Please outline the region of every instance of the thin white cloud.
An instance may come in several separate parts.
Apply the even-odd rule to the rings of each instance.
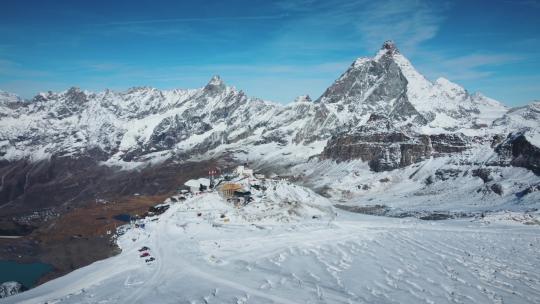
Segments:
[[[422,64],[418,65],[419,71],[425,74],[432,79],[442,76],[454,81],[475,80],[484,79],[496,75],[496,68],[498,67],[517,63],[527,59],[527,55],[521,54],[492,54],[478,53],[454,57],[432,52],[423,52],[424,60]]]
[[[400,48],[409,54],[411,54],[423,43],[435,37],[439,30],[440,26],[444,19],[443,13],[445,9],[431,5],[427,2],[406,0],[407,1],[389,0],[387,1],[375,1],[367,5],[367,9],[363,10],[361,14],[357,25],[357,29],[361,34],[364,42],[371,48],[377,47],[381,44],[381,40],[385,38],[395,40],[398,44]]]
[[[513,54],[470,54],[472,55],[467,55],[453,58],[449,59],[444,62],[444,65],[448,67],[457,66],[463,67],[468,69],[481,67],[488,66],[496,66],[503,65],[515,62],[524,59],[525,57],[521,55]]]
[[[435,3],[419,0],[344,1],[336,0],[317,1],[311,0],[305,0],[300,2],[284,1],[277,2],[278,6],[291,15],[291,22],[285,26],[275,39],[278,46],[298,45],[303,51],[302,43],[311,49],[319,47],[323,50],[345,48],[351,49],[363,46],[365,50],[375,51],[385,40],[392,39],[397,41],[402,49],[410,53],[416,49],[421,44],[436,36],[443,21],[446,4],[439,2]]]

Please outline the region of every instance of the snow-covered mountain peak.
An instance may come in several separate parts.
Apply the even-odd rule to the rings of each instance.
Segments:
[[[507,109],[498,102],[478,94],[472,95],[464,88],[444,78],[440,78],[433,82],[424,77],[398,49],[395,43],[391,41],[386,41],[374,57],[370,58],[363,57],[356,59],[346,72],[341,75],[333,85],[329,87],[317,101],[335,107],[339,121],[351,120],[351,116],[358,121],[364,121],[368,114],[375,113],[388,115],[392,119],[398,121],[397,125],[413,123],[416,127],[423,128],[422,132],[438,132],[455,131],[464,127],[477,129],[481,126],[485,126],[491,124],[493,120],[502,116]]]
[[[65,93],[70,94],[79,93],[83,91],[78,87],[72,86],[74,87],[70,87],[67,91],[66,89]]]
[[[225,87],[226,85],[222,78],[218,75],[214,75],[209,81],[207,85],[205,86],[207,87],[211,86],[212,87]]]
[[[436,79],[435,84],[441,86],[441,87],[445,87],[451,90],[458,89],[458,90],[462,90],[463,88],[457,84],[443,77],[440,77]]]
[[[384,42],[381,49],[383,49],[393,53],[398,52],[399,52],[395,43],[393,40],[388,40]]]
[[[22,98],[15,94],[0,90],[0,104],[3,103],[14,103],[22,101]]]
[[[467,90],[457,84],[452,82],[445,78],[441,77],[439,77],[434,83],[440,90],[445,92],[448,96],[453,98],[462,97],[462,98],[467,96],[468,94]]]
[[[310,96],[308,95],[301,95],[297,97],[296,97],[294,101],[294,103],[311,102],[312,102],[312,100]]]
[[[224,93],[230,89],[225,83],[220,76],[216,75],[214,75],[209,81],[203,90],[203,93],[208,95],[211,96],[216,96]]]
[[[496,127],[502,128],[501,132],[509,132],[509,130],[534,129],[540,130],[539,121],[540,123],[540,101],[534,101],[527,105],[513,108],[509,110],[501,117],[495,120],[492,124]]]
[[[351,66],[355,68],[357,68],[362,66],[366,63],[372,60],[371,58],[367,57],[360,57],[356,59]]]
[[[155,88],[147,86],[138,86],[136,87],[132,87],[126,90],[125,93],[126,94],[131,94],[144,93],[153,91],[157,90]],[[108,89],[107,91],[109,91]]]
[[[400,53],[398,48],[393,40],[388,40],[383,43],[383,44],[381,48],[373,59],[377,61],[378,61],[384,56],[392,56]]]
[[[61,95],[63,95],[69,98],[75,98],[73,99],[82,98],[85,96],[92,94],[88,91],[84,91],[82,90],[78,87],[72,87],[66,91]],[[80,100],[78,101],[82,101],[84,100]]]

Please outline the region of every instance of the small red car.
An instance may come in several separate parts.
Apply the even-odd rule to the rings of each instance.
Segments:
[[[140,257],[147,257],[151,255],[147,252],[145,252],[141,254]]]

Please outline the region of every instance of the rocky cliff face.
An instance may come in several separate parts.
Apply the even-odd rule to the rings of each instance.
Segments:
[[[512,133],[501,143],[495,149],[499,156],[500,164],[527,168],[540,176],[540,147],[535,145],[535,141],[531,138],[534,136],[540,138],[537,134],[529,134],[532,132],[522,131],[520,132]]]
[[[321,155],[321,159],[331,159],[339,161],[347,161],[357,159],[368,162],[371,169],[377,172],[391,170],[408,166],[414,163],[420,162],[432,157],[438,157],[450,154],[462,152],[470,148],[470,144],[464,135],[460,134],[443,134],[425,135],[412,133],[406,134],[400,131],[389,131],[381,133],[366,133],[361,131],[355,134],[344,134],[335,136],[330,139]]]
[[[450,153],[457,153],[462,152],[466,150],[470,147],[471,143],[470,142],[471,140],[461,133],[452,133],[448,134],[442,133],[444,134],[435,134],[429,135],[431,142],[432,149],[435,156],[442,155]]]
[[[406,134],[393,126],[390,119],[386,117],[378,115],[372,115],[365,125],[351,132],[337,135],[331,138],[323,151],[321,155],[321,159],[333,159],[339,161],[347,161],[357,159],[368,162],[369,166],[372,170],[377,172],[396,169],[410,165],[430,157],[432,149],[430,137],[425,135],[411,134]]]

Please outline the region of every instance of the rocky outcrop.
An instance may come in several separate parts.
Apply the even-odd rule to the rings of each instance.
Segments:
[[[540,192],[540,183],[536,183],[538,184],[532,185],[521,191],[517,193],[516,194],[517,197],[521,197],[520,198],[535,192]]]
[[[321,155],[321,159],[333,159],[339,161],[346,161],[356,159],[360,159],[367,162],[372,170],[378,172],[404,167],[429,158],[432,149],[429,136],[421,135],[408,135],[392,126],[390,119],[386,117],[378,115],[372,115],[365,125],[348,133],[333,136],[328,142]]]
[[[452,153],[457,153],[465,151],[469,146],[468,142],[463,134],[438,134],[434,135],[429,135],[433,149],[434,155]]]
[[[455,179],[460,176],[464,174],[463,173],[460,169],[449,168],[447,169],[437,169],[434,174],[437,181],[438,180],[445,181],[451,179]]]
[[[477,168],[472,170],[472,176],[481,178],[484,183],[486,183],[490,182],[494,179],[492,175],[493,171],[493,169],[484,167],[480,168]]]
[[[24,286],[21,283],[13,281],[9,281],[0,284],[0,298],[5,298],[19,293],[25,290]]]
[[[321,155],[321,159],[333,159],[339,161],[346,161],[354,159],[360,159],[368,162],[371,169],[377,172],[401,168],[426,159],[432,156],[436,157],[452,153],[459,153],[468,149],[470,140],[464,134],[442,134],[428,135],[418,134],[409,130],[395,127],[391,118],[377,114],[372,114],[366,124],[350,131],[333,136],[328,142]]]
[[[467,150],[470,146],[464,136],[452,134],[426,135],[408,135],[399,131],[390,131],[381,133],[367,133],[343,134],[332,137],[328,142],[321,155],[321,159],[333,159],[339,161],[345,161],[355,159],[359,159],[369,162],[370,168],[375,171],[385,171],[407,166],[426,159],[432,156],[436,157],[452,153],[459,153]]]
[[[509,134],[505,141],[498,145],[495,150],[499,156],[499,164],[504,165],[509,165],[526,168],[534,172],[535,174],[540,175],[540,147],[533,144],[531,142],[527,137],[527,131],[518,132]]]

